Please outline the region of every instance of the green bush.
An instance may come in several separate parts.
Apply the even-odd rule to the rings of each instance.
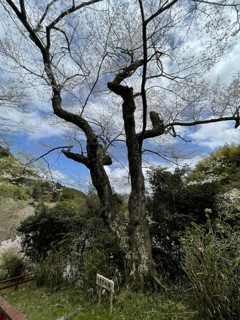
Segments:
[[[240,319],[240,251],[240,232],[237,226],[232,227],[225,221],[231,217],[224,218],[222,216],[211,222],[208,215],[207,225],[203,227],[193,223],[193,229],[188,231],[182,240],[182,250],[183,254],[182,267],[191,282],[195,297],[195,306],[199,313],[199,319],[232,320]]]
[[[64,275],[65,269],[66,271],[67,262],[65,257],[63,253],[61,252],[50,252],[47,258],[43,259],[36,265],[35,272],[35,277],[36,285],[39,286],[44,286],[50,288],[52,291],[57,290],[64,286],[66,283],[66,279]]]
[[[8,185],[1,185],[0,188],[0,193],[3,198],[11,198],[15,199],[26,200],[30,198],[30,196],[27,189],[23,188],[23,187]]]
[[[62,202],[53,208],[48,208],[42,205],[37,208],[34,216],[29,217],[23,221],[18,229],[22,237],[22,246],[25,253],[34,263],[38,264],[36,274],[36,280],[38,285],[45,285],[58,288],[61,282],[66,283],[87,289],[95,287],[96,273],[104,273],[105,276],[111,278],[117,277],[118,281],[122,281],[120,274],[123,269],[123,260],[115,238],[103,221],[100,210],[92,208],[85,212],[79,212],[67,206],[65,202]]]
[[[36,208],[35,215],[30,216],[20,223],[22,224],[17,229],[22,237],[22,246],[25,253],[32,261],[36,262],[48,257],[51,251],[65,250],[68,254],[71,244],[78,238],[81,231],[81,222],[79,217],[79,213],[68,207],[60,204],[52,208],[48,208],[44,205],[41,204]]]
[[[182,272],[180,264],[180,258],[179,245],[180,235],[187,227],[191,226],[191,222],[205,223],[206,219],[204,212],[205,207],[211,207],[215,213],[215,206],[216,184],[210,183],[187,185],[185,183],[185,176],[189,169],[187,166],[181,169],[176,168],[174,174],[162,168],[155,169],[149,172],[149,180],[153,189],[153,193],[147,200],[147,205],[148,213],[151,218],[150,230],[152,239],[152,247],[153,257],[159,274],[164,275],[168,282],[174,283],[182,278]]]
[[[1,273],[1,278],[5,279],[6,278],[12,278],[23,274],[27,268],[27,264],[25,260],[21,255],[16,253],[12,250],[8,250],[8,251],[2,254],[1,261],[1,267],[0,265]]]

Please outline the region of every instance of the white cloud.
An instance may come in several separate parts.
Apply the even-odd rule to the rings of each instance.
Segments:
[[[200,155],[193,157],[190,159],[186,159],[182,161],[179,161],[179,166],[181,166],[188,165],[192,170],[196,165],[197,163],[203,160],[206,156],[206,154],[202,154],[200,157]],[[173,172],[175,170],[169,170]]]
[[[115,192],[120,193],[126,194],[130,192],[130,186],[129,179],[128,170],[126,167],[118,168],[111,167],[111,169],[109,166],[105,166],[105,168],[106,172],[109,177],[111,184],[113,187]]]
[[[33,113],[28,121],[29,126],[32,130],[31,136],[30,134],[31,139],[39,139],[44,138],[57,136],[58,137],[64,134],[60,124],[55,121],[54,117],[48,116],[48,118],[44,118],[37,114],[37,118],[34,118],[34,114]]]
[[[20,130],[28,135],[30,139],[34,139],[35,140],[43,138],[58,136],[58,137],[62,135],[63,131],[59,120],[57,121],[56,117],[52,115],[43,115],[36,111],[27,113],[24,113],[15,109],[7,109],[4,116],[8,123],[9,123],[16,128]]]
[[[232,48],[232,49],[225,57],[225,59],[220,60],[211,70],[211,76],[214,78],[219,77],[223,83],[229,83],[231,80],[234,73],[239,70],[239,61],[240,43],[236,43]]]
[[[69,179],[67,175],[63,174],[61,171],[57,170],[51,170],[51,173],[48,175],[48,179],[51,179],[59,181],[64,181]]]
[[[129,194],[131,190],[130,182],[130,178],[127,167],[118,168],[110,167],[105,167],[105,169],[110,180],[110,182],[113,187],[115,192],[122,194]],[[143,174],[145,178],[145,187],[147,192],[151,192],[151,188],[150,184],[147,179],[148,175],[148,171],[154,168],[159,168],[160,165],[163,166],[163,164],[159,162],[155,162],[154,161],[150,162],[144,162],[143,173]],[[164,165],[165,168],[168,168],[167,165]]]
[[[211,149],[219,148],[225,144],[238,143],[240,142],[240,132],[239,128],[234,130],[234,126],[233,122],[220,122],[218,123],[212,123],[207,125],[203,125],[199,126],[199,130],[193,133],[189,134],[189,135],[195,142],[201,146],[205,146],[210,148]]]

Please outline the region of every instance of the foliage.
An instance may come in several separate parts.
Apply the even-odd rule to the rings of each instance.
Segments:
[[[41,259],[38,263],[35,268],[35,278],[36,284],[39,288],[39,286],[44,286],[51,289],[51,291],[53,291],[57,290],[65,285],[67,280],[65,276],[64,272],[66,272],[67,264],[68,260],[67,262],[66,256],[63,252],[59,251],[57,252],[51,251],[45,259]]]
[[[63,186],[59,183],[55,183],[47,180],[42,180],[39,176],[39,179],[35,181],[33,188],[32,195],[32,196],[36,201],[43,202],[49,202],[68,201],[72,203],[78,201],[79,204],[84,201],[85,195],[80,191],[72,188],[68,188]]]
[[[195,168],[192,172],[187,178],[188,183],[192,181],[202,183],[207,182],[211,182],[215,181],[221,188],[224,192],[225,191],[235,187],[240,187],[239,183],[240,175],[240,145],[233,144],[231,145],[226,145],[216,151],[211,153],[208,157],[198,163]]]
[[[17,200],[26,200],[30,198],[29,190],[28,190],[25,188],[14,185],[0,185],[0,191],[1,197],[7,198],[11,198]]]
[[[207,206],[214,210],[214,197],[216,193],[216,189],[214,184],[207,183],[203,185],[199,184],[193,185],[185,185],[185,176],[190,170],[186,167],[182,169],[176,169],[174,173],[169,172],[162,168],[149,172],[149,176],[150,182],[153,188],[153,192],[152,196],[148,198],[148,209],[151,219],[151,233],[153,241],[153,253],[156,264],[157,263],[160,273],[164,273],[171,277],[176,277],[181,270],[179,264],[180,260],[179,243],[179,233],[184,231],[186,227],[191,225],[191,222],[205,223],[205,215],[204,210]]]
[[[32,192],[32,196],[36,201],[43,202],[51,202],[53,198],[53,187],[49,181],[45,181],[40,179],[34,183],[33,191]]]
[[[11,155],[10,150],[7,148],[3,148],[1,145],[0,147],[0,158],[7,157]]]
[[[82,198],[86,198],[86,197],[83,193],[78,190],[71,188],[62,187],[61,195],[60,197],[60,201],[69,200],[77,200],[79,202],[80,199]]]
[[[184,257],[182,261],[182,266],[192,285],[195,296],[195,306],[199,312],[199,319],[232,320],[239,319],[240,315],[240,289],[239,285],[240,279],[240,232],[239,225],[232,227],[226,222],[226,218],[222,214],[215,220],[211,221],[209,215],[207,215],[207,225],[203,227],[194,223],[192,228],[182,237],[182,252]],[[233,219],[236,217],[232,216],[227,219]]]
[[[78,218],[78,213],[63,205],[59,204],[52,208],[48,208],[44,205],[40,205],[36,210],[35,215],[29,217],[22,222],[17,231],[23,236],[22,245],[26,254],[34,261],[38,261],[43,258],[46,258],[51,250],[64,250],[68,251],[70,244],[80,231],[81,229],[81,224]]]
[[[238,194],[237,190],[232,190],[220,196],[222,191],[238,186],[240,170],[240,149],[239,145],[225,145],[197,164],[195,168],[191,171],[188,167],[178,168],[172,173],[160,168],[149,173],[149,180],[153,189],[153,194],[148,199],[148,209],[151,219],[151,231],[153,242],[153,252],[155,261],[159,268],[159,272],[175,276],[180,272],[179,267],[180,258],[179,243],[179,233],[183,234],[185,229],[190,226],[193,222],[204,225],[206,223],[205,208],[211,208],[212,212],[212,218],[217,216],[217,212],[220,207],[225,210],[225,214],[238,212],[238,201],[232,202],[230,198],[238,199]],[[234,223],[228,219],[228,224]],[[234,224],[237,220],[237,215],[236,215]]]
[[[0,191],[2,197],[18,199],[28,199],[32,197],[39,202],[54,202],[67,199],[70,200],[84,198],[84,194],[77,190],[70,188],[64,187],[59,183],[55,183],[42,178],[36,173],[36,169],[30,165],[26,166],[16,157],[12,155],[8,149],[2,148],[0,145],[0,170],[1,174],[0,181]]]
[[[39,177],[33,167],[29,166],[26,167],[18,158],[12,155],[9,149],[6,149],[0,146],[0,209],[1,230],[0,241],[15,237],[17,228],[22,220],[33,214],[35,204],[38,202],[48,203],[61,201],[65,205],[78,210],[81,205],[84,209],[84,203],[86,196],[80,191],[65,187],[60,184]]]
[[[93,208],[94,202],[92,201],[92,207],[80,211],[76,211],[62,202],[53,208],[48,208],[43,204],[37,207],[35,215],[30,217],[23,221],[18,229],[22,236],[22,244],[24,252],[33,261],[37,263],[38,275],[38,284],[44,284],[48,282],[53,287],[54,281],[59,287],[58,278],[58,274],[63,275],[59,278],[59,282],[78,283],[77,285],[81,287],[94,287],[95,281],[96,273],[103,273],[112,279],[115,275],[119,278],[123,268],[121,254],[116,243],[116,239],[104,223],[101,212],[97,207]],[[56,264],[58,264],[58,268],[54,269]],[[65,273],[64,282],[62,278]]]
[[[173,173],[161,168],[155,170],[149,173],[149,180],[154,191],[151,200],[156,209],[158,207],[158,212],[164,215],[172,214],[176,213],[183,216],[193,215],[196,219],[205,221],[204,210],[207,207],[214,208],[213,198],[218,190],[214,183],[207,183],[203,185],[186,185],[185,181],[186,173],[189,173],[189,167],[185,167],[182,169],[176,168]]]
[[[22,220],[34,212],[34,208],[29,206],[28,204],[28,200],[20,200],[18,199],[17,201],[12,198],[7,198],[0,196],[0,219],[1,223],[0,242],[4,240],[10,239],[14,239],[16,235],[16,229],[19,225]]]
[[[7,250],[6,252],[2,253],[1,258],[0,268],[1,272],[1,278],[5,279],[8,278],[12,278],[23,274],[27,267],[27,264],[25,259],[19,254],[12,250]]]

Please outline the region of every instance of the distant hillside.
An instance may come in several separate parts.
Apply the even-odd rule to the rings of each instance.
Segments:
[[[0,193],[1,197],[8,198],[12,198],[15,200],[26,200],[31,197],[31,191],[35,184],[35,182],[38,178],[37,174],[34,171],[24,167],[24,165],[16,158],[11,154],[9,150],[4,148],[0,147]]]
[[[20,223],[24,219],[28,216],[34,214],[34,211],[37,204],[42,202],[50,206],[54,206],[57,202],[62,201],[76,202],[81,203],[86,197],[86,195],[79,191],[71,188],[64,187],[59,183],[55,183],[41,178],[33,167],[24,165],[20,160],[12,155],[9,149],[4,148],[0,146],[0,222],[0,242],[6,239],[15,237],[16,232],[16,228]]]

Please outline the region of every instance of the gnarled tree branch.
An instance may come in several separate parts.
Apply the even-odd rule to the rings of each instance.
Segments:
[[[151,111],[150,114],[150,119],[152,123],[153,128],[149,130],[145,130],[144,133],[143,138],[142,136],[142,132],[137,134],[138,138],[141,139],[146,139],[151,138],[162,135],[164,133],[165,127],[163,121],[164,120],[159,117],[159,114],[153,111]]]
[[[68,158],[73,160],[79,163],[84,164],[87,168],[88,166],[88,161],[87,157],[80,154],[71,152],[69,151],[64,150],[62,151],[64,155]]]
[[[117,74],[113,81],[107,83],[108,88],[116,94],[122,96],[122,98],[126,91],[127,90],[128,92],[129,88],[129,87],[121,85],[121,82],[132,75],[139,67],[143,65],[144,61],[142,59],[134,62]]]
[[[234,121],[238,124],[239,120],[240,122],[240,117],[238,116],[230,116],[228,117],[224,117],[209,119],[202,120],[198,120],[190,122],[182,122],[178,121],[170,123],[166,125],[165,124],[165,128],[173,126],[193,126],[203,124],[213,123],[227,121]],[[236,128],[239,126],[237,125],[235,125],[235,129]]]

